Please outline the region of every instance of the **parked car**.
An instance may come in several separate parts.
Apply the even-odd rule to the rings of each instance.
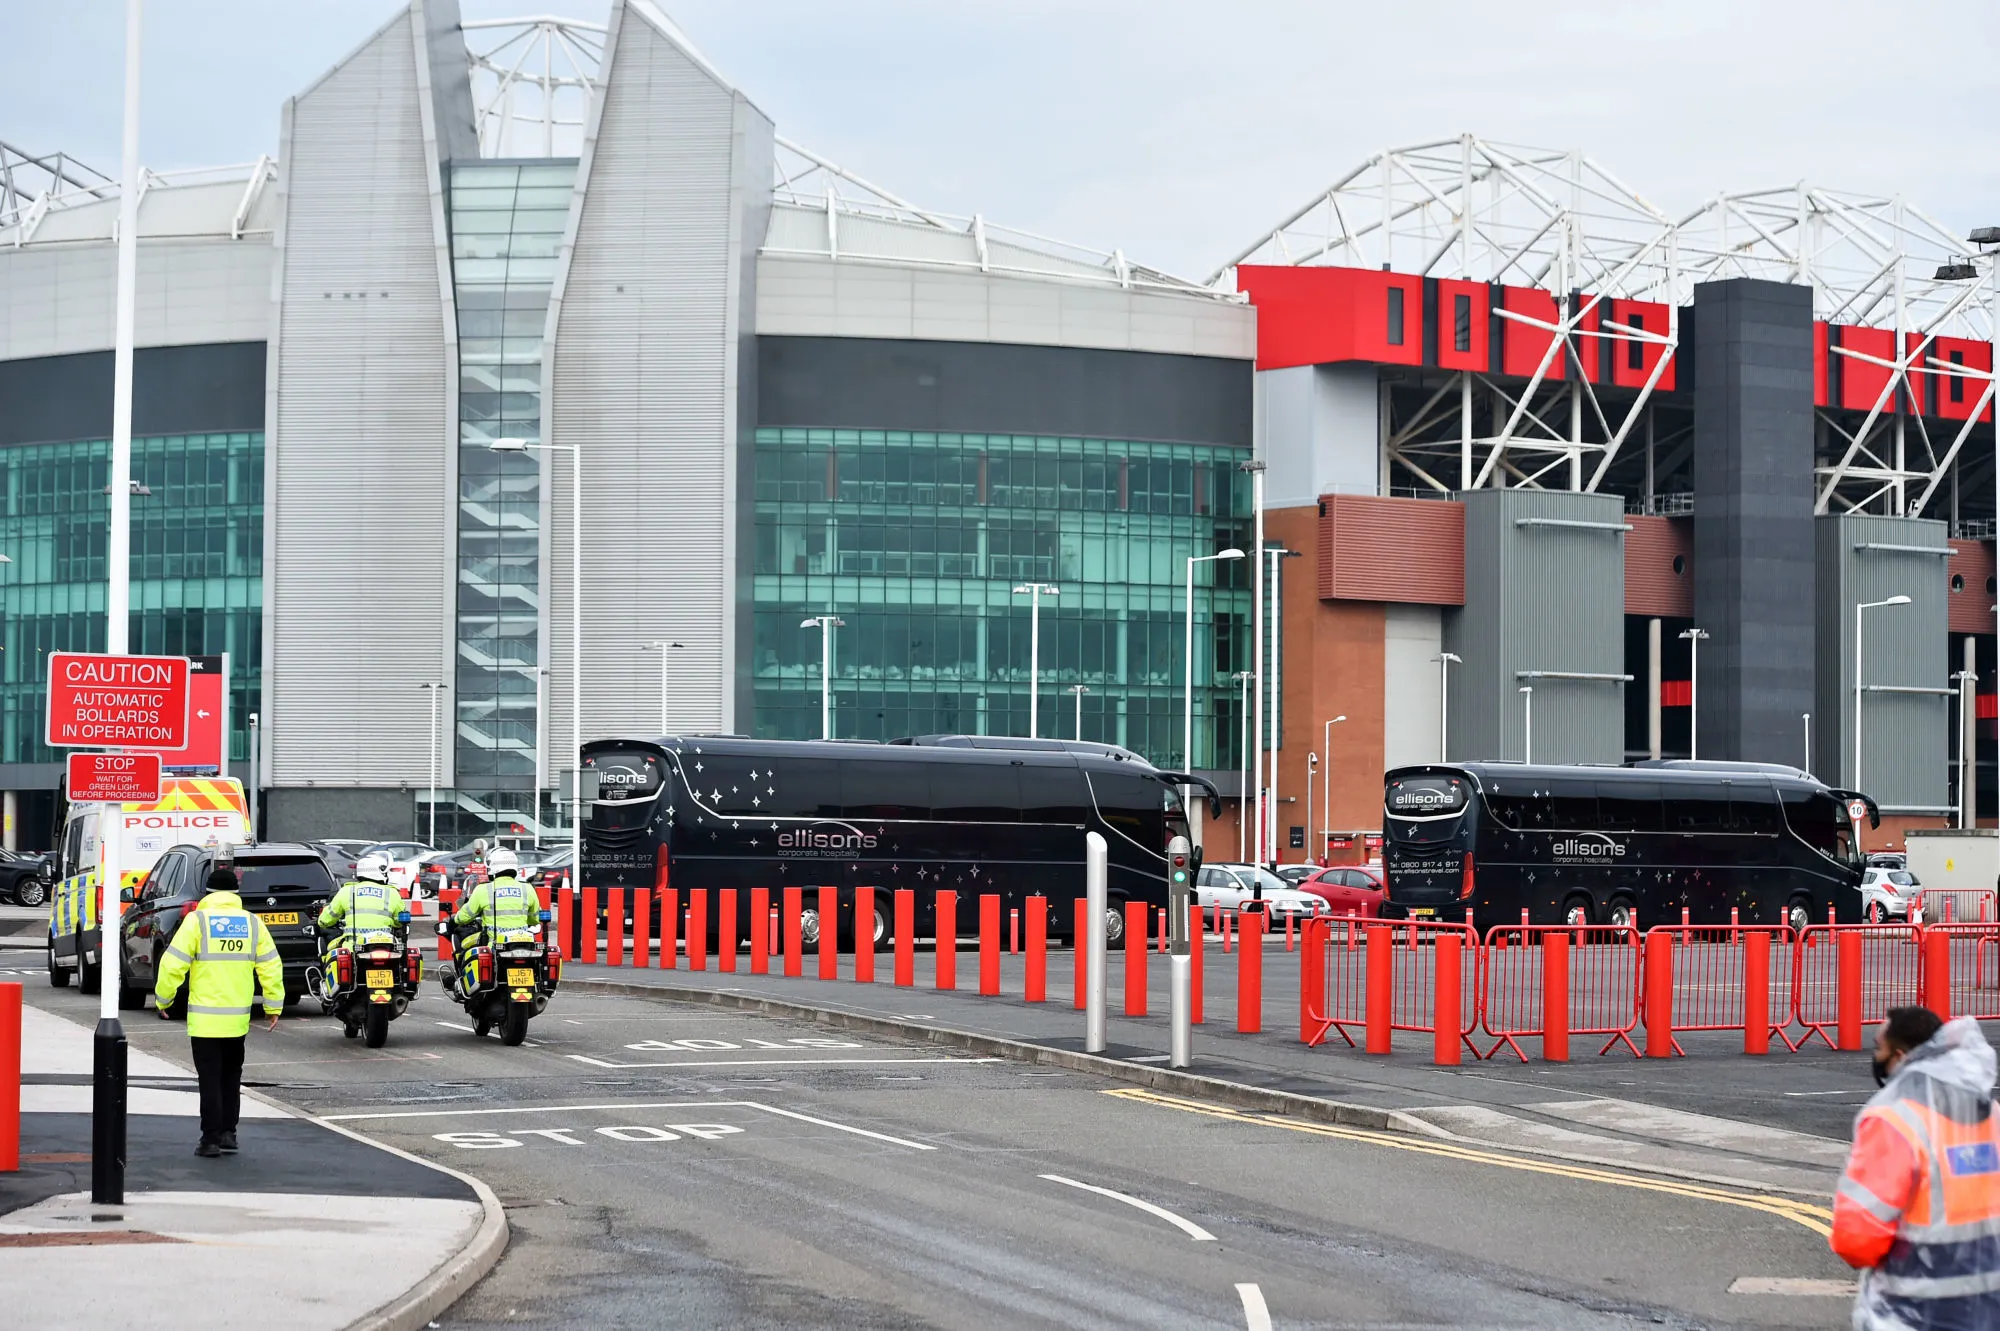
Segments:
[[[1197,904],[1205,911],[1220,910],[1232,913],[1260,911],[1274,923],[1289,918],[1311,918],[1325,913],[1325,902],[1320,896],[1289,885],[1271,870],[1248,864],[1216,864],[1203,866],[1197,878],[1196,889]]]
[[[1912,907],[1920,898],[1920,883],[1913,874],[1904,869],[1880,867],[1868,867],[1860,887],[1864,914],[1871,923],[1907,919]]]
[[[1366,918],[1377,918],[1387,889],[1380,869],[1367,866],[1341,866],[1319,870],[1298,884],[1300,889],[1321,896],[1327,903],[1328,913],[1341,918],[1351,914]]]
[[[389,860],[389,876],[391,883],[407,893],[410,889],[421,861],[435,853],[432,848],[420,843],[404,841],[373,842],[362,849],[361,856],[380,854]]]
[[[1907,854],[1900,852],[1871,852],[1866,857],[1867,867],[1899,870],[1908,869]]]
[[[0,849],[0,902],[28,907],[37,907],[48,901],[55,873],[49,855],[37,852],[19,852]]]
[[[321,854],[338,883],[350,881],[355,877],[355,867],[363,853],[374,843],[358,839],[322,839],[306,842],[307,845]]]
[[[1299,864],[1282,864],[1275,867],[1273,872],[1287,884],[1297,887],[1320,872],[1323,867],[1309,862]]]

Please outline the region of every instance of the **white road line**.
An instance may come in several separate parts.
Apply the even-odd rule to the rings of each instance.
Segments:
[[[1004,1061],[996,1057],[837,1058],[829,1059],[758,1059],[654,1062],[618,1062],[571,1054],[565,1057],[600,1068],[618,1070],[659,1068],[687,1068],[753,1066],[818,1066],[928,1063],[933,1064],[987,1064]]]
[[[1235,1288],[1243,1307],[1248,1331],[1272,1331],[1272,1321],[1264,1298],[1258,1285],[1254,1283],[1238,1283]]]
[[[1179,1228],[1196,1241],[1215,1241],[1215,1236],[1187,1219],[1147,1201],[1120,1192],[1053,1174],[1041,1174],[1040,1178],[1116,1200],[1146,1212]]]
[[[475,1028],[469,1025],[450,1022],[439,1020],[434,1023],[439,1026],[469,1033],[475,1033]]]
[[[1787,1277],[1746,1277],[1738,1277],[1728,1288],[1727,1293],[1735,1295],[1770,1295],[1804,1297],[1853,1297],[1858,1286],[1854,1280]]]
[[[328,1122],[438,1117],[490,1116],[512,1114],[654,1109],[674,1109],[739,1107],[752,1109],[915,1150],[927,1151],[936,1150],[936,1146],[912,1141],[756,1102],[744,1101],[701,1101],[532,1106],[483,1109],[449,1109],[418,1111],[394,1111],[324,1115],[316,1121]]]

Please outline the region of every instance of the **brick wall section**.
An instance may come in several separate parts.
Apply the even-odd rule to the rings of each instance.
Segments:
[[[1948,561],[1947,578],[1963,577],[1962,590],[1954,586],[1947,600],[1949,630],[1953,632],[1987,634],[1995,632],[1995,617],[1991,609],[1996,598],[1988,588],[1988,579],[1995,577],[1995,558],[1992,544],[1986,541],[1953,539],[1949,543],[1953,552]]]
[[[1632,529],[1626,536],[1625,561],[1625,614],[1652,617],[1693,618],[1693,587],[1692,522],[1687,519],[1647,516],[1628,516],[1626,520]],[[1682,559],[1681,572],[1675,573],[1674,559]]]
[[[1320,599],[1447,605],[1462,605],[1464,600],[1464,508],[1455,501],[1393,498],[1359,495],[1327,495],[1320,500],[1318,577]]]

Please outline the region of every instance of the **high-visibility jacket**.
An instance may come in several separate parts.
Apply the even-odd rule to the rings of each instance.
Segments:
[[[154,995],[162,1008],[172,1002],[185,977],[188,986],[187,1027],[190,1038],[221,1038],[243,1036],[248,1030],[253,998],[261,987],[266,1015],[280,1015],[284,1000],[283,966],[277,948],[261,918],[245,910],[236,892],[211,892],[184,918],[161,959]]]
[[[365,880],[347,882],[320,913],[315,923],[324,932],[342,925],[342,935],[357,938],[376,931],[394,931],[400,927],[400,916],[407,908],[407,903],[401,892],[393,886]]]
[[[510,874],[504,874],[476,887],[453,914],[454,923],[488,938],[497,938],[510,931],[535,929],[539,927],[540,900],[533,887]]]
[[[1943,1059],[1917,1060],[1932,1044],[1912,1053],[1890,1083],[1858,1116],[1852,1153],[1835,1197],[1832,1248],[1851,1265],[1864,1268],[1855,1326],[1865,1328],[2000,1326],[2000,1122],[1992,1108],[1992,1052],[1978,1036],[1985,1060],[1984,1082],[1929,1075]]]

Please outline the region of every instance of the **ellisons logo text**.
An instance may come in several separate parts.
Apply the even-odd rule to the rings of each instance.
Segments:
[[[1590,840],[1577,837],[1571,837],[1555,842],[1552,853],[1559,858],[1592,859],[1609,859],[1621,857],[1626,853],[1626,847],[1608,838]]]
[[[834,831],[806,830],[780,832],[777,843],[781,849],[824,851],[849,851],[874,849],[877,844],[876,836],[849,829]]]

